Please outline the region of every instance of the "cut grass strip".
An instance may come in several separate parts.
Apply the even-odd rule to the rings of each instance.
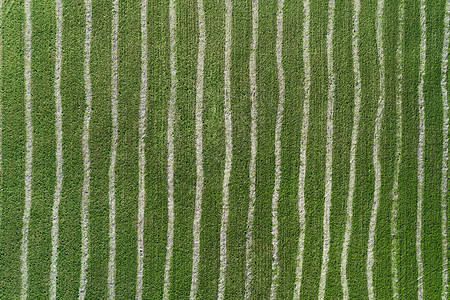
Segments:
[[[92,111],[92,93],[90,67],[91,43],[92,21],[92,7],[91,0],[85,0],[85,30],[84,53],[83,78],[84,82],[85,103],[86,105],[83,122],[82,146],[83,158],[84,172],[82,196],[81,209],[81,232],[82,234],[80,283],[79,290],[79,300],[83,300],[86,294],[87,276],[87,272],[89,256],[89,212],[90,190],[90,183],[91,165],[90,158],[89,137],[90,123]]]
[[[354,83],[354,101],[353,122],[351,143],[350,152],[350,172],[349,179],[348,196],[346,206],[346,223],[341,260],[341,282],[343,295],[343,299],[349,299],[349,291],[347,273],[347,267],[349,247],[351,238],[353,217],[353,201],[356,176],[356,155],[360,116],[361,94],[361,78],[359,58],[359,24],[360,4],[359,0],[353,0],[353,12],[352,47],[353,61]]]
[[[26,0],[24,5],[25,13],[24,47],[25,57],[25,71],[24,75],[25,79],[25,107],[26,129],[26,146],[25,169],[25,207],[23,217],[22,237],[21,248],[21,277],[22,281],[21,286],[21,298],[26,300],[28,293],[28,235],[30,220],[30,215],[32,195],[32,163],[33,141],[32,113],[31,84],[31,39],[32,35],[31,12],[31,0]]]
[[[246,231],[246,268],[245,291],[245,299],[250,299],[251,293],[251,287],[253,276],[253,262],[254,258],[253,239],[254,213],[256,201],[256,164],[257,146],[258,142],[257,137],[258,134],[257,129],[258,105],[257,94],[257,63],[256,59],[258,43],[259,0],[254,0],[252,3],[252,31],[251,50],[249,60],[249,73],[250,87],[251,109],[251,156],[249,168],[250,187],[249,198],[249,202]]]
[[[418,100],[419,110],[419,131],[417,155],[418,164],[417,169],[418,185],[417,187],[418,191],[417,212],[416,235],[416,259],[418,268],[417,287],[418,300],[423,299],[423,271],[422,242],[422,217],[423,195],[424,173],[424,159],[425,137],[425,103],[423,87],[424,83],[426,59],[426,13],[425,0],[420,0],[420,26],[421,30],[419,58],[420,62],[419,73]]]
[[[275,128],[275,177],[274,190],[272,198],[272,277],[270,299],[276,299],[277,295],[277,290],[279,283],[280,270],[278,254],[279,245],[278,244],[278,209],[279,193],[281,181],[281,153],[282,149],[281,140],[281,136],[283,120],[283,116],[285,97],[285,85],[284,72],[282,62],[283,29],[283,11],[284,1],[282,0],[278,0],[277,21],[276,53],[278,83],[279,101],[277,110],[277,114]]]
[[[300,296],[303,272],[303,256],[305,240],[306,217],[305,204],[305,188],[306,166],[306,155],[308,138],[309,116],[309,108],[311,77],[311,71],[309,47],[310,47],[310,11],[309,0],[304,1],[304,17],[302,41],[304,72],[304,92],[303,109],[301,134],[300,153],[300,162],[298,184],[298,197],[297,195],[300,230],[296,262],[296,278],[294,290],[294,300],[299,300]]]
[[[198,287],[198,272],[200,260],[200,227],[202,207],[202,201],[203,185],[204,181],[203,176],[203,94],[204,72],[204,63],[206,43],[205,14],[203,3],[203,0],[198,0],[198,19],[199,35],[197,70],[196,101],[196,109],[195,114],[196,118],[195,122],[196,132],[195,130],[196,152],[196,172],[197,176],[196,187],[195,205],[193,227],[192,274],[190,294],[190,299],[196,299]]]
[[[443,140],[442,171],[441,192],[442,220],[441,218],[442,242],[442,299],[447,299],[448,291],[448,251],[447,228],[447,174],[448,168],[447,164],[448,160],[448,129],[449,125],[448,114],[449,109],[448,104],[447,76],[448,64],[448,50],[450,35],[449,27],[450,19],[450,1],[447,0],[445,8],[444,27],[443,49],[442,52],[441,75],[441,87],[443,111]]]
[[[385,103],[386,92],[385,87],[385,71],[383,47],[383,24],[384,0],[379,0],[378,2],[376,14],[376,39],[378,56],[379,70],[379,92],[378,107],[375,122],[373,149],[373,162],[375,174],[375,182],[371,216],[370,220],[369,229],[368,248],[367,253],[366,270],[368,290],[368,295],[370,300],[375,300],[375,295],[373,279],[373,267],[375,260],[374,253],[375,243],[376,225],[381,189],[381,176],[382,168],[379,156],[380,144],[380,140]]]
[[[62,1],[60,0],[56,0],[56,27],[55,46],[56,50],[55,59],[55,72],[54,91],[56,111],[55,122],[56,148],[56,182],[53,207],[52,212],[52,254],[50,274],[50,299],[52,300],[56,299],[58,255],[59,225],[59,208],[61,200],[61,195],[63,179],[63,158],[62,141],[63,137],[62,124],[62,116],[61,81],[62,49],[63,12]]]
[[[403,47],[404,25],[404,0],[400,0],[398,15],[398,32],[396,58],[398,75],[397,76],[396,103],[396,142],[395,163],[394,180],[391,194],[392,196],[391,223],[391,233],[392,237],[391,248],[391,273],[392,283],[393,299],[398,299],[399,295],[398,279],[399,246],[397,225],[398,221],[398,199],[399,177],[402,154],[402,104],[403,96],[402,98],[403,80]]]
[[[164,290],[163,299],[165,300],[169,299],[170,291],[170,273],[172,265],[174,231],[175,214],[174,213],[174,138],[175,116],[175,107],[177,95],[177,86],[178,82],[177,77],[177,68],[176,37],[176,24],[177,20],[176,11],[176,4],[175,0],[170,0],[169,5],[170,44],[170,63],[171,83],[167,122],[168,165],[167,164],[168,196],[168,218],[167,241],[166,258],[164,278]]]
[[[333,120],[334,109],[335,87],[335,76],[333,64],[333,38],[335,11],[335,0],[330,0],[328,10],[327,46],[327,59],[328,81],[327,121],[326,149],[325,174],[325,185],[323,227],[323,247],[321,273],[320,277],[318,298],[324,300],[326,284],[329,258],[330,242],[331,237],[330,232],[330,220],[332,191],[332,183],[333,133],[334,129]]]
[[[228,0],[225,3],[225,31],[224,72],[224,104],[225,138],[225,164],[222,189],[222,213],[220,235],[220,269],[217,299],[224,299],[225,294],[226,280],[227,256],[227,234],[229,215],[229,186],[232,164],[232,152],[233,148],[232,139],[231,96],[231,81],[230,77],[231,73],[231,55],[232,37],[231,33],[232,21],[232,2]]]
[[[137,254],[136,295],[136,299],[142,299],[143,278],[144,272],[144,244],[145,212],[145,203],[146,199],[145,184],[145,167],[146,163],[145,156],[146,114],[147,116],[147,90],[148,86],[147,81],[148,76],[147,72],[148,64],[147,37],[147,0],[141,0],[141,71],[140,94],[139,119],[139,146],[138,150],[139,158],[139,184],[138,207],[138,217]]]

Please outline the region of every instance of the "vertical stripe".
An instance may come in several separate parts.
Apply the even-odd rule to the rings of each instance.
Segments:
[[[168,112],[168,127],[167,132],[168,154],[168,222],[167,242],[166,257],[164,279],[164,290],[163,299],[168,300],[170,293],[170,272],[172,263],[174,228],[174,223],[175,219],[174,212],[174,137],[175,115],[176,92],[177,82],[176,57],[176,13],[175,0],[170,0],[169,5],[170,44],[170,61],[171,85]]]
[[[296,276],[293,300],[299,300],[302,277],[303,257],[306,221],[305,219],[306,215],[305,208],[305,188],[304,184],[306,175],[306,156],[309,120],[309,103],[311,79],[311,72],[309,46],[310,42],[309,36],[310,32],[310,13],[309,0],[305,0],[304,4],[305,20],[304,18],[302,43],[303,51],[303,57],[305,77],[304,82],[304,91],[305,93],[303,107],[303,114],[301,134],[300,155],[299,180],[298,185],[298,205],[299,215],[300,231],[296,263]]]
[[[25,207],[23,217],[22,239],[21,246],[21,298],[26,300],[28,289],[28,264],[27,260],[28,250],[28,235],[30,220],[30,215],[32,196],[32,161],[33,143],[32,110],[31,85],[31,39],[32,35],[31,12],[31,0],[26,0],[24,5],[26,19],[25,28],[25,34],[24,38],[25,44],[25,68],[24,72],[25,82],[25,107],[26,129],[26,146],[25,169]]]
[[[90,187],[90,162],[89,139],[89,127],[91,116],[91,112],[92,92],[90,74],[90,50],[92,21],[92,11],[91,0],[85,0],[85,32],[84,55],[84,79],[85,99],[86,106],[83,124],[82,147],[84,166],[84,175],[82,196],[81,209],[81,215],[82,249],[79,295],[79,300],[84,300],[86,293],[87,277],[87,273],[89,253],[89,220],[88,211]]]
[[[229,183],[232,164],[232,130],[231,107],[231,81],[230,77],[231,69],[231,40],[232,18],[232,5],[231,0],[225,0],[226,11],[225,12],[225,51],[224,55],[225,59],[224,80],[224,104],[225,138],[225,160],[224,175],[222,191],[222,211],[220,237],[220,268],[218,290],[218,299],[223,300],[225,293],[226,276],[227,256],[227,232],[229,212],[229,191],[228,187]]]
[[[335,4],[335,0],[330,0],[329,4],[328,19],[327,42],[327,56],[328,78],[328,96],[327,119],[326,163],[325,178],[325,196],[323,224],[323,247],[322,262],[318,299],[324,299],[325,295],[326,281],[329,257],[328,255],[330,247],[330,215],[332,191],[332,170],[333,136],[333,120],[334,108],[335,86],[335,76],[333,64],[333,38],[334,24]]]
[[[279,100],[275,130],[275,176],[274,191],[272,199],[272,278],[270,299],[276,299],[280,269],[278,259],[278,202],[281,179],[281,135],[285,95],[285,87],[284,72],[282,64],[282,54],[283,32],[283,10],[284,0],[278,0],[277,23],[276,53],[279,87]]]
[[[352,226],[353,206],[353,198],[355,186],[356,160],[356,151],[359,125],[360,115],[361,89],[361,75],[360,71],[358,47],[359,39],[359,24],[360,2],[359,0],[354,0],[352,38],[353,65],[354,77],[354,98],[355,100],[354,104],[353,121],[352,136],[350,152],[350,165],[349,188],[348,196],[346,206],[346,224],[344,236],[343,247],[341,258],[341,283],[343,291],[343,299],[349,299],[349,294],[347,276],[347,270],[348,250],[350,242]]]
[[[249,167],[250,188],[249,197],[249,204],[247,221],[246,242],[246,268],[245,291],[245,299],[250,299],[251,295],[251,287],[253,274],[252,267],[254,255],[253,246],[253,234],[254,214],[256,198],[256,165],[257,143],[257,110],[258,106],[257,99],[257,81],[256,56],[258,37],[258,17],[259,4],[258,0],[252,0],[252,35],[251,48],[249,62],[250,95],[251,101],[251,157]]]
[[[443,107],[443,143],[442,178],[441,190],[442,196],[442,240],[443,250],[442,254],[443,258],[442,269],[442,299],[447,299],[448,291],[448,255],[447,224],[447,176],[448,166],[447,167],[448,158],[448,108],[447,77],[448,50],[450,33],[449,29],[450,17],[450,1],[446,0],[446,6],[444,24],[444,36],[442,56],[442,61],[441,72],[442,76],[441,83]]]
[[[141,3],[141,77],[140,96],[139,119],[139,147],[138,151],[139,157],[139,184],[138,207],[138,217],[137,248],[137,265],[136,288],[136,299],[142,299],[143,274],[144,270],[144,237],[143,239],[144,233],[145,203],[146,199],[145,190],[145,167],[146,163],[145,156],[145,138],[146,134],[147,92],[147,72],[148,62],[147,39],[147,0],[142,0]]]
[[[196,168],[197,172],[196,191],[195,206],[193,226],[193,253],[192,274],[190,295],[190,299],[196,299],[198,287],[198,269],[200,261],[200,227],[202,206],[203,176],[203,138],[202,133],[203,123],[202,119],[203,109],[203,93],[204,71],[204,61],[206,41],[205,14],[203,4],[203,0],[198,0],[199,39],[198,53],[197,72],[196,101],[196,130],[195,134],[196,142]]]
[[[396,105],[397,119],[396,144],[394,180],[392,191],[391,228],[392,243],[391,254],[392,284],[393,296],[394,300],[399,298],[398,278],[398,260],[399,262],[398,249],[397,223],[398,213],[398,189],[400,169],[402,144],[402,89],[403,71],[402,67],[403,63],[403,44],[404,22],[404,0],[401,0],[399,6],[399,12],[398,21],[399,25],[398,32],[398,40],[396,57],[397,61],[397,68],[398,72],[397,79],[397,86]]]
[[[56,30],[55,46],[56,50],[55,59],[55,76],[54,89],[56,110],[55,123],[56,147],[56,184],[54,196],[54,200],[52,214],[52,229],[51,233],[52,237],[52,252],[50,276],[50,299],[56,299],[57,275],[58,242],[59,222],[59,207],[61,198],[61,194],[63,177],[63,170],[62,135],[62,109],[60,85],[61,77],[62,51],[62,31],[63,23],[62,0],[56,0]]]
[[[382,24],[383,20],[384,0],[379,0],[377,8],[377,19],[376,38],[378,54],[378,58],[380,67],[379,72],[379,96],[377,113],[375,121],[373,154],[373,160],[375,175],[375,181],[374,196],[370,221],[369,228],[368,248],[367,253],[366,271],[368,288],[368,295],[370,300],[375,299],[375,296],[373,282],[373,265],[375,260],[374,255],[375,242],[376,222],[381,190],[381,166],[379,156],[380,141],[382,118],[383,118],[385,93],[385,71],[383,49],[383,26]]]
[[[422,249],[421,245],[422,233],[422,212],[423,194],[424,172],[424,163],[425,133],[425,117],[424,94],[423,88],[425,72],[426,48],[426,31],[425,0],[420,0],[420,22],[421,28],[420,51],[420,60],[419,79],[418,94],[419,116],[419,138],[417,154],[418,160],[418,188],[417,216],[416,239],[416,255],[418,270],[417,286],[418,300],[423,299],[423,272]]]
[[[3,178],[2,169],[3,171],[2,148],[2,133],[3,129],[2,124],[2,103],[3,95],[1,91],[3,90],[2,85],[3,85],[3,81],[2,79],[4,75],[3,74],[2,50],[3,28],[3,0],[0,0],[0,173],[1,178]],[[3,204],[3,201],[1,202],[0,203],[0,229],[2,225]]]
[[[115,173],[116,157],[118,134],[118,18],[119,0],[113,0],[112,17],[112,30],[111,39],[112,43],[111,48],[111,103],[112,125],[112,133],[111,152],[109,174],[109,236],[110,240],[109,245],[108,282],[108,293],[109,299],[115,299],[115,263],[116,247],[115,200]]]

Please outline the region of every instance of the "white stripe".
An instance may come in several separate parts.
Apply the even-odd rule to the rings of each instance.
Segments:
[[[23,217],[22,239],[21,246],[21,298],[26,300],[28,289],[28,264],[27,260],[28,248],[28,236],[30,219],[30,215],[32,196],[32,164],[33,142],[32,111],[31,84],[31,58],[32,54],[31,43],[32,32],[31,15],[31,0],[26,0],[24,5],[26,21],[25,24],[24,48],[25,52],[25,68],[24,72],[25,82],[25,107],[26,129],[26,148],[25,171],[25,205]]]
[[[375,179],[374,196],[370,222],[369,227],[368,248],[367,253],[366,270],[368,289],[368,295],[370,300],[375,300],[375,295],[373,283],[373,265],[375,261],[374,255],[375,241],[376,223],[381,187],[381,166],[379,158],[380,139],[382,122],[384,109],[385,91],[385,71],[383,49],[383,26],[382,24],[383,20],[384,0],[378,0],[377,13],[377,20],[376,37],[378,54],[378,58],[380,66],[379,73],[379,88],[380,94],[379,96],[377,114],[375,120],[373,155],[373,160],[375,175]]]
[[[115,172],[116,156],[118,136],[118,56],[118,18],[119,0],[113,0],[112,15],[111,53],[111,102],[112,124],[111,158],[110,156],[111,163],[109,170],[109,234],[110,242],[108,270],[108,293],[109,299],[115,299],[115,265],[116,245],[115,202]]]
[[[229,191],[228,187],[229,183],[232,164],[232,130],[231,107],[231,83],[230,79],[231,65],[231,38],[232,16],[232,5],[231,0],[226,0],[225,3],[226,8],[225,17],[225,55],[224,84],[224,108],[225,130],[225,145],[226,149],[225,156],[225,163],[223,184],[222,191],[222,212],[220,236],[220,268],[218,290],[218,299],[223,300],[225,295],[226,276],[227,254],[227,232],[229,212]]]
[[[89,224],[88,211],[90,187],[90,162],[89,139],[89,127],[91,115],[91,111],[92,93],[90,75],[90,42],[91,44],[92,11],[91,0],[85,0],[85,32],[84,55],[84,83],[86,108],[84,116],[82,140],[82,149],[84,161],[84,175],[81,208],[81,215],[82,249],[79,295],[79,300],[84,300],[86,293],[87,277],[87,273],[89,253]]]
[[[61,198],[61,194],[63,177],[63,170],[62,135],[63,137],[62,126],[62,108],[60,88],[62,56],[62,31],[63,23],[62,0],[56,0],[56,30],[55,46],[56,50],[55,59],[55,84],[54,88],[56,111],[55,125],[56,145],[56,184],[54,196],[54,200],[52,214],[52,229],[51,233],[52,239],[52,252],[50,276],[50,299],[56,299],[57,275],[58,242],[59,224],[59,207]]]
[[[424,172],[424,161],[423,161],[425,142],[425,117],[424,94],[423,90],[425,71],[426,49],[426,29],[425,0],[420,0],[420,20],[421,30],[420,53],[420,60],[419,79],[418,94],[419,116],[419,131],[418,154],[417,153],[418,161],[418,191],[417,214],[416,241],[416,253],[418,272],[418,298],[419,300],[423,299],[423,267],[421,243],[422,233],[422,210],[423,194]]]
[[[190,295],[191,300],[196,299],[198,287],[198,271],[200,260],[200,227],[202,207],[203,175],[203,144],[202,129],[203,97],[204,67],[204,61],[206,41],[205,16],[203,5],[203,0],[198,0],[199,39],[197,68],[196,113],[196,130],[195,134],[196,140],[196,166],[197,174],[196,191],[195,206],[193,226],[193,252],[192,275]]]
[[[174,223],[175,219],[174,210],[174,136],[175,116],[175,112],[177,80],[176,59],[176,13],[175,0],[170,0],[169,7],[170,42],[170,62],[171,82],[171,86],[168,113],[168,127],[167,131],[168,153],[168,164],[167,168],[168,178],[168,223],[167,242],[166,257],[164,279],[164,290],[163,299],[168,300],[170,295],[170,271],[172,263],[173,244],[174,232]]]
[[[393,299],[399,299],[398,278],[398,239],[397,234],[398,186],[401,160],[402,138],[402,86],[403,72],[402,68],[403,60],[403,42],[404,20],[404,0],[401,0],[399,6],[399,13],[398,20],[399,26],[397,51],[396,55],[397,59],[397,67],[398,71],[397,82],[396,108],[397,112],[397,127],[396,138],[397,136],[396,146],[394,180],[392,191],[391,228],[392,243],[391,254],[391,264]]]
[[[354,106],[353,119],[352,138],[350,152],[350,164],[349,187],[349,191],[346,206],[346,223],[341,260],[341,283],[343,291],[343,299],[349,299],[348,283],[347,278],[347,267],[348,251],[350,240],[352,227],[353,205],[353,199],[355,184],[356,160],[356,153],[360,114],[361,90],[361,76],[360,72],[358,48],[359,38],[359,24],[360,2],[359,0],[354,0],[352,40],[353,60],[354,82],[355,85],[354,90],[354,100],[355,98]]]
[[[446,0],[446,6],[444,22],[444,36],[442,56],[442,61],[441,72],[442,76],[441,83],[443,106],[443,149],[442,172],[442,183],[441,187],[442,199],[442,245],[443,249],[442,256],[443,254],[442,273],[442,299],[447,299],[448,291],[448,257],[447,224],[447,172],[448,168],[447,164],[448,158],[448,110],[447,77],[448,50],[450,34],[449,28],[450,18],[450,1]]]
[[[304,84],[304,91],[305,93],[303,105],[303,115],[301,135],[300,156],[299,178],[298,187],[298,205],[299,215],[300,231],[296,263],[296,277],[293,300],[300,300],[300,291],[302,278],[303,264],[303,256],[305,236],[305,230],[306,224],[305,199],[304,190],[305,192],[306,165],[306,158],[309,118],[309,105],[311,77],[310,56],[309,52],[310,42],[309,38],[310,30],[310,13],[309,0],[304,0],[304,7],[305,17],[303,27],[303,40],[302,38],[304,70],[305,75]]]
[[[281,179],[281,138],[282,124],[285,96],[285,87],[284,72],[282,64],[282,54],[283,32],[283,10],[284,0],[278,0],[277,25],[276,54],[278,74],[279,90],[279,102],[277,111],[277,115],[275,131],[275,176],[274,191],[272,199],[272,278],[270,299],[276,299],[277,295],[278,281],[280,270],[278,259],[278,202]]]
[[[136,287],[136,299],[142,299],[143,274],[144,270],[144,233],[145,203],[146,199],[145,190],[145,167],[146,163],[145,154],[146,119],[147,93],[147,69],[148,65],[147,42],[147,0],[142,0],[141,3],[141,77],[140,96],[139,119],[139,147],[138,151],[139,157],[139,184],[138,207],[138,217],[137,248],[137,264]]]
[[[253,247],[253,235],[254,213],[256,198],[256,165],[257,143],[257,79],[256,56],[258,37],[258,15],[259,5],[258,0],[252,0],[252,35],[251,48],[249,62],[250,95],[251,101],[251,157],[249,167],[250,188],[249,197],[249,204],[246,230],[246,267],[245,290],[245,299],[247,300],[251,298],[251,287],[253,275],[252,271],[254,254]]]
[[[324,299],[325,293],[327,274],[327,270],[329,258],[328,254],[330,247],[330,215],[332,191],[332,166],[333,144],[333,121],[334,109],[335,87],[335,76],[333,64],[333,38],[334,24],[335,4],[335,0],[330,0],[329,4],[328,19],[327,44],[327,55],[328,77],[328,96],[327,119],[327,132],[326,155],[325,191],[324,215],[323,220],[323,249],[321,273],[319,287],[318,299]]]

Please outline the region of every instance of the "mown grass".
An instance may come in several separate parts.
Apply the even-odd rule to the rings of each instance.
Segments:
[[[277,30],[276,23],[277,5],[276,1],[259,1],[259,33],[257,62],[258,108],[257,124],[258,128],[258,150],[256,158],[256,197],[254,227],[253,231],[255,256],[252,288],[252,297],[256,299],[269,299],[272,274],[272,213],[272,197],[274,189],[275,157],[274,153],[275,135],[275,123],[279,98],[276,59],[276,38]]]
[[[111,84],[111,8],[111,4],[106,5],[95,2],[92,5],[92,25],[91,58],[92,106],[92,114],[90,126],[90,139],[89,143],[91,160],[91,173],[89,209],[89,255],[87,275],[86,297],[94,299],[104,298],[107,293],[107,284],[109,249],[109,179],[108,174],[110,163],[111,135],[112,130],[110,90]]]
[[[28,253],[29,275],[29,288],[28,293],[30,297],[49,297],[49,276],[51,256],[51,244],[52,210],[56,177],[55,172],[56,168],[55,157],[55,102],[53,86],[54,78],[55,49],[54,38],[56,30],[54,1],[41,1],[32,4],[31,22],[33,27],[32,44],[31,84],[32,94],[33,151],[32,178],[32,194],[30,219]]]
[[[148,2],[148,5],[148,84],[147,117],[147,128],[145,141],[146,145],[146,191],[147,195],[146,202],[144,239],[144,265],[143,298],[149,298],[154,297],[159,299],[163,297],[164,275],[164,267],[166,255],[167,231],[167,222],[168,218],[167,209],[167,110],[170,89],[169,48],[169,5],[168,1]]]
[[[19,296],[21,283],[20,262],[20,249],[22,234],[22,220],[25,194],[23,177],[25,170],[25,130],[24,115],[25,105],[23,100],[24,94],[24,48],[22,26],[24,21],[23,8],[23,2],[11,7],[6,18],[5,10],[2,11],[2,26],[1,30],[2,46],[2,75],[1,95],[2,107],[2,167],[1,208],[0,240],[1,244],[0,251],[0,298],[10,298]]]
[[[419,9],[419,4],[415,2],[405,5],[405,28],[403,78],[403,126],[404,130],[402,140],[402,163],[400,168],[399,187],[399,198],[398,231],[400,253],[399,268],[399,290],[401,298],[417,299],[417,269],[415,239],[416,230],[417,192],[417,156],[418,134],[418,100],[419,60],[420,24]]]
[[[174,177],[174,198],[175,226],[173,244],[173,257],[172,262],[170,295],[171,299],[176,299],[188,297],[191,285],[193,234],[193,222],[197,172],[196,171],[195,124],[196,89],[196,75],[198,40],[198,26],[197,3],[191,2],[177,2],[177,34],[176,38],[177,46],[177,76],[178,80],[175,116],[176,121],[174,135],[175,152]]]
[[[244,298],[245,269],[246,259],[245,254],[246,250],[246,229],[249,200],[249,164],[251,156],[250,149],[251,143],[250,139],[251,121],[250,111],[251,107],[249,77],[249,58],[252,29],[251,4],[249,0],[240,2],[233,2],[232,23],[231,81],[231,98],[233,149],[232,167],[229,188],[230,192],[229,197],[230,212],[229,217],[229,225],[227,235],[227,271],[225,299]]]
[[[353,122],[354,96],[354,78],[352,50],[353,3],[349,1],[345,2],[341,1],[337,1],[335,11],[335,22],[333,40],[333,51],[336,89],[335,92],[334,113],[333,117],[334,127],[333,145],[332,202],[330,218],[330,232],[331,236],[329,258],[329,263],[326,287],[326,297],[342,297],[341,274],[340,268],[341,264],[341,256],[344,237],[346,217],[346,204],[348,196],[349,177],[350,167],[350,151]]]
[[[206,29],[206,43],[205,56],[203,114],[203,151],[204,185],[202,207],[201,232],[200,238],[201,242],[199,274],[199,284],[198,299],[213,299],[217,297],[218,282],[220,263],[219,259],[222,204],[222,188],[225,160],[225,140],[224,109],[224,48],[225,34],[224,30],[225,18],[225,2],[220,0],[204,1]]]
[[[82,187],[84,174],[82,147],[81,141],[85,104],[83,73],[84,54],[84,6],[82,0],[71,3],[63,2],[63,55],[61,81],[61,87],[63,118],[63,157],[64,161],[63,168],[63,182],[59,216],[59,230],[57,298],[72,299],[78,297],[81,262],[81,228],[80,224]]]
[[[299,233],[298,188],[298,176],[300,160],[300,144],[304,94],[303,84],[304,80],[303,54],[302,41],[304,16],[303,11],[303,6],[294,2],[286,1],[284,5],[283,19],[284,24],[283,33],[284,37],[283,44],[283,64],[286,84],[285,101],[282,132],[281,137],[282,150],[281,165],[282,177],[279,201],[279,253],[280,271],[279,286],[277,295],[279,299],[292,299],[295,281],[296,264]]]
[[[326,136],[326,120],[327,102],[328,82],[326,54],[326,36],[328,20],[328,2],[324,1],[320,2],[310,1],[310,42],[309,49],[311,61],[311,84],[308,139],[306,164],[305,193],[306,229],[303,262],[303,271],[300,298],[316,298],[318,294],[322,260],[323,236],[323,226],[325,170]]]
[[[118,81],[118,109],[119,135],[117,153],[116,178],[116,232],[117,236],[116,277],[116,297],[120,299],[128,299],[135,298],[137,261],[137,219],[139,184],[138,144],[139,136],[140,75],[141,67],[140,3],[120,1],[119,6],[119,47],[118,51],[119,61],[118,70],[119,74]]]
[[[422,242],[424,270],[424,298],[437,298],[441,296],[442,284],[442,258],[441,201],[442,197],[441,193],[442,171],[442,137],[443,111],[441,87],[441,65],[443,41],[443,29],[445,9],[445,1],[427,1],[426,13],[427,29],[426,73],[424,81],[425,111],[425,124],[426,128],[425,132],[424,175],[423,229]]]

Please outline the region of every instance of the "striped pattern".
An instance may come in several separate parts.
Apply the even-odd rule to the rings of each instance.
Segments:
[[[294,5],[290,1],[278,0],[275,6],[253,0],[245,4],[224,0],[220,9],[213,9],[217,3],[205,0],[184,4],[178,0],[155,4],[145,0],[129,5],[141,13],[132,17],[119,10],[123,4],[114,0],[106,18],[98,9],[98,4],[85,0],[79,30],[84,39],[72,50],[70,36],[71,4],[61,0],[53,1],[51,29],[54,65],[35,67],[44,54],[34,50],[43,30],[34,1],[6,4],[0,0],[0,178],[0,259],[6,266],[0,270],[0,297],[31,298],[37,293],[36,275],[47,279],[45,297],[55,299],[66,296],[116,298],[264,299],[343,298],[448,298],[448,79],[448,51],[450,35],[450,0],[430,1],[420,0],[417,7],[403,0],[392,3],[379,0],[372,4],[358,0],[347,4],[332,0],[325,6],[306,0]],[[68,96],[65,67],[77,56],[82,90],[76,155],[66,150],[66,122],[75,112],[65,108],[66,103],[79,101]],[[39,101],[41,78],[36,70],[48,70],[52,80],[51,122],[37,115],[46,104]],[[93,93],[94,78],[108,77],[110,88],[105,94],[109,124],[98,124],[102,94]],[[428,195],[438,195],[438,239],[441,244],[430,249],[431,234]],[[94,162],[106,156],[105,189],[92,185],[91,168],[98,168]],[[41,179],[44,162],[37,151],[48,144],[54,163],[48,183]],[[12,40],[5,24],[20,13],[24,23],[21,41]],[[14,88],[22,93],[22,112],[13,111],[22,128],[12,118],[10,86],[16,80]],[[195,163],[195,180],[185,179],[185,166],[177,158],[188,156]],[[91,55],[103,57],[102,47],[110,50],[106,71],[91,63]],[[135,66],[129,66],[128,38],[140,47]],[[8,166],[19,161],[23,178],[10,179]],[[104,125],[111,135],[103,146],[94,138]],[[317,10],[326,8],[327,28],[318,28]],[[136,75],[136,90],[131,94],[121,80]],[[111,48],[99,44],[95,35],[106,29]],[[135,176],[124,173],[123,161],[134,158]],[[10,58],[16,44],[23,50],[24,60],[12,62]],[[287,28],[295,18],[302,36],[289,36]],[[23,139],[23,150],[2,148],[14,139]],[[23,83],[8,71],[9,64],[20,66]],[[185,33],[186,16],[195,16],[194,32]],[[36,218],[44,210],[51,224],[41,228]],[[414,257],[405,257],[404,247],[415,240]],[[131,38],[124,18],[141,31]],[[136,119],[133,124],[121,123],[133,108]],[[366,42],[372,39],[374,57],[368,60]],[[91,228],[92,221],[104,217],[104,228]],[[79,188],[76,196],[65,191],[70,182]],[[47,126],[56,136],[42,144]],[[440,175],[439,187],[428,184],[435,173]],[[326,70],[315,59],[326,52]],[[51,187],[52,198],[42,197],[38,192]],[[320,188],[310,187],[311,177],[321,179]],[[326,72],[326,84],[316,82],[318,73]],[[11,194],[19,194],[23,202],[8,201]],[[409,201],[414,201],[416,215],[409,215]],[[290,132],[292,116],[295,115],[297,132]],[[439,137],[438,148],[430,138],[436,130]],[[79,166],[79,175],[67,171],[74,165]],[[413,186],[401,181],[413,174]],[[96,244],[99,233],[105,235],[105,242]],[[97,268],[103,270],[105,278],[96,278]],[[177,101],[180,91],[190,102]],[[277,106],[272,108],[264,101],[270,97]],[[442,120],[430,120],[434,114],[442,113]],[[67,275],[68,264],[79,271]],[[410,128],[410,119],[417,119],[417,128]],[[137,129],[119,131],[121,124]],[[433,92],[443,97],[437,106]],[[188,112],[193,122],[181,122]],[[246,210],[241,212],[233,206],[243,204]],[[192,139],[191,145],[184,145],[184,137]],[[374,141],[369,152],[365,141]],[[210,22],[224,22],[219,29]],[[439,82],[432,72],[439,68]],[[418,40],[405,38],[414,32]],[[409,102],[411,90],[417,102]],[[79,225],[67,238],[67,230]],[[299,50],[289,48],[294,40]],[[437,265],[430,269],[431,256]],[[239,71],[247,69],[242,81]],[[245,197],[236,192],[244,187]],[[180,124],[190,124],[191,128],[180,128]],[[211,128],[218,128],[221,132],[212,134]],[[407,148],[411,138],[416,146]],[[93,259],[105,255],[104,262]],[[301,17],[291,8],[297,6]],[[122,207],[131,207],[128,215]],[[295,156],[285,149],[295,149]],[[259,178],[264,171],[271,175]],[[318,204],[321,212],[312,211]],[[382,270],[389,278],[377,274]],[[166,57],[157,63],[155,57]],[[414,228],[401,228],[410,223]],[[347,80],[352,84],[340,87]],[[191,63],[193,70],[184,69]]]

